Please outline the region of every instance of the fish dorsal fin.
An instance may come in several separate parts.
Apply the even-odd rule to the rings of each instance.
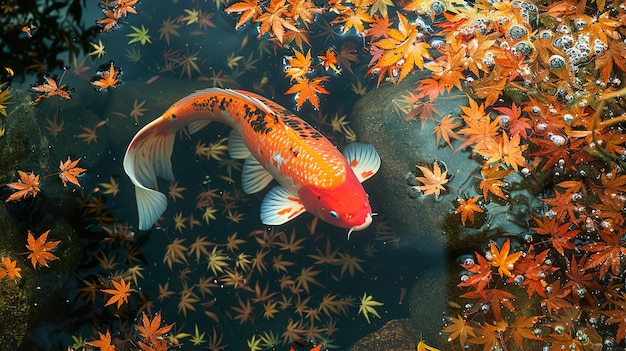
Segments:
[[[267,171],[257,159],[250,155],[244,162],[242,173],[242,188],[246,194],[253,194],[265,188],[273,179],[272,175]]]
[[[355,142],[347,146],[343,151],[344,156],[348,162],[360,182],[363,182],[373,176],[380,168],[381,160],[374,147],[370,144],[359,143]]]
[[[251,152],[246,145],[240,132],[234,129],[229,133],[228,142],[228,150],[230,158],[239,159],[245,159],[251,156]]]
[[[264,198],[261,204],[260,215],[262,223],[266,225],[281,225],[296,217],[306,211],[302,203],[298,197],[291,194],[281,186],[276,186],[269,191]]]
[[[190,134],[193,134],[197,132],[205,127],[213,121],[209,119],[200,119],[202,120],[197,120],[192,122],[187,125],[187,129]]]

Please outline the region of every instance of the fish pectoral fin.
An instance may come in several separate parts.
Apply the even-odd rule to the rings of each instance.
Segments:
[[[264,198],[261,204],[260,215],[262,223],[266,225],[281,225],[296,217],[306,211],[302,203],[297,196],[293,195],[288,192],[281,186],[276,186],[269,191]]]
[[[258,160],[251,155],[244,161],[242,172],[242,185],[243,191],[247,194],[253,194],[265,188],[273,179],[272,175],[268,172]]]
[[[246,145],[240,132],[234,129],[230,133],[228,139],[228,148],[229,156],[234,159],[246,159],[251,156],[251,152]]]
[[[194,134],[205,127],[213,121],[209,119],[200,119],[202,120],[197,120],[192,122],[187,125],[187,130],[190,134]]]
[[[371,177],[379,170],[381,162],[380,158],[374,147],[370,144],[359,143],[355,142],[344,148],[343,153],[346,159],[360,182],[363,182]]]
[[[136,200],[138,209],[139,225],[139,230],[147,230],[151,228],[158,219],[165,211],[167,207],[167,197],[161,192],[138,185],[135,186]]]

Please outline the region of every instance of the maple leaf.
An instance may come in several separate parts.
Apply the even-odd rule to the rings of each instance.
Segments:
[[[340,67],[346,69],[349,73],[354,74],[354,73],[351,67],[351,62],[359,63],[358,53],[356,49],[356,44],[351,41],[344,41],[341,46],[339,51],[337,54],[337,62]]]
[[[114,61],[109,61],[111,63],[100,66],[97,72],[96,76],[92,77],[90,82],[94,87],[97,91],[103,91],[109,88],[114,88],[122,82],[119,77],[123,71],[118,66],[117,70],[114,65]]]
[[[619,323],[616,337],[622,340],[626,337],[626,293],[620,291],[620,295],[610,299],[612,303],[616,306],[614,309],[601,312],[608,317],[607,323],[613,324],[615,323]]]
[[[461,137],[455,132],[453,130],[459,127],[463,124],[454,122],[457,117],[453,117],[449,114],[441,118],[439,125],[435,126],[433,130],[432,134],[435,134],[437,143],[438,145],[442,138],[452,149],[451,140],[449,139],[461,139]]]
[[[17,182],[8,183],[7,186],[11,188],[16,191],[7,198],[6,202],[15,201],[20,199],[24,199],[29,195],[34,197],[40,192],[39,185],[39,176],[34,174],[33,172],[28,172],[28,173],[18,170],[18,174],[21,179]]]
[[[419,86],[415,89],[420,92],[416,95],[419,97],[428,97],[431,102],[435,100],[438,96],[443,94],[446,90],[446,86],[438,80],[431,78],[427,78],[419,81]]]
[[[32,86],[31,89],[35,91],[41,93],[36,98],[30,101],[30,104],[37,104],[42,100],[56,95],[69,100],[71,97],[67,84],[64,84],[60,86],[58,84],[54,79],[48,76],[44,76],[44,82],[38,85]]]
[[[389,37],[385,38],[373,43],[373,45],[385,50],[385,51],[379,59],[373,69],[393,66],[397,65],[401,67],[398,77],[393,81],[398,82],[404,79],[411,71],[413,67],[424,68],[424,58],[430,59],[432,58],[429,51],[430,45],[418,39],[419,31],[415,23],[409,23],[408,19],[398,12],[397,14],[399,20],[398,29],[393,28],[389,30]]]
[[[507,165],[513,168],[517,171],[519,167],[523,167],[526,166],[526,161],[523,152],[527,149],[528,145],[520,145],[520,134],[516,134],[510,138],[504,131],[501,139],[502,141],[499,145],[499,159]],[[491,159],[486,162],[493,162]]]
[[[489,310],[493,315],[496,321],[502,321],[501,305],[512,311],[516,310],[512,303],[516,296],[504,290],[496,289],[484,289],[482,290],[468,292],[460,296],[461,298],[478,299],[480,300],[476,304],[476,308],[477,308],[484,303],[488,304],[490,308]]]
[[[375,307],[384,305],[383,303],[373,300],[373,296],[364,293],[360,300],[359,309],[358,314],[362,314],[366,319],[368,323],[371,323],[369,316],[371,314],[379,318],[380,318],[380,314],[376,311]]]
[[[284,33],[285,35],[285,29],[290,30],[295,32],[299,32],[299,29],[293,24],[293,20],[289,18],[288,7],[285,0],[271,0],[269,6],[266,8],[266,12],[260,15],[255,21],[260,23],[258,38],[267,33],[276,37],[280,43],[283,43]]]
[[[139,334],[144,340],[148,340],[151,344],[157,344],[159,340],[163,339],[164,334],[168,333],[174,324],[166,325],[162,327],[160,326],[161,322],[161,314],[156,313],[151,322],[145,311],[142,317],[142,325],[136,325]]]
[[[593,252],[584,268],[587,269],[591,269],[599,266],[599,273],[600,277],[604,277],[606,273],[610,270],[612,274],[618,276],[622,274],[623,272],[621,260],[626,253],[626,248],[622,244],[622,232],[603,228],[597,232],[602,240],[584,245],[579,249],[583,250]]]
[[[560,255],[565,256],[564,249],[573,250],[575,249],[575,245],[572,239],[582,231],[572,228],[572,225],[569,221],[559,225],[558,224],[554,217],[550,218],[544,217],[540,219],[532,217],[538,226],[534,228],[537,233],[543,235],[549,235],[552,246]]]
[[[475,212],[484,212],[484,209],[477,205],[478,197],[474,197],[466,200],[464,199],[457,199],[458,205],[455,211],[456,214],[461,213],[461,221],[463,226],[465,226],[466,220],[469,219],[471,223],[474,223],[474,216]]]
[[[485,288],[488,283],[492,280],[492,271],[491,267],[489,263],[484,256],[483,256],[475,252],[476,259],[476,263],[473,262],[469,263],[462,263],[461,266],[472,274],[468,275],[466,279],[462,281],[457,285],[460,287],[473,287],[477,290],[481,290]]]
[[[105,17],[96,21],[97,24],[103,25],[102,31],[103,33],[108,31],[112,29],[115,29],[119,27],[119,23],[120,17],[116,16],[115,12],[113,11],[104,9],[102,13],[106,16]]]
[[[541,305],[545,307],[549,314],[560,310],[569,308],[573,307],[571,303],[565,298],[568,293],[562,289],[560,280],[556,280],[552,283],[546,287],[547,292],[546,293],[547,297],[543,300],[542,299]]]
[[[128,296],[130,296],[130,282],[127,283],[122,277],[119,282],[112,280],[112,282],[114,289],[101,289],[102,292],[112,295],[108,300],[105,307],[117,302],[117,309],[121,308],[121,305],[128,302]]]
[[[535,292],[540,296],[545,298],[547,297],[545,287],[547,284],[544,277],[559,269],[551,265],[546,265],[546,257],[551,250],[544,250],[536,255],[533,246],[530,246],[528,252],[517,261],[513,270],[513,276],[509,279],[515,282],[514,277],[518,275],[523,275],[524,279],[522,284],[527,287],[527,293],[530,298]]]
[[[13,261],[9,258],[8,257],[4,257],[0,263],[4,266],[4,270],[0,269],[0,279],[2,279],[5,275],[10,279],[14,279],[21,278],[21,268],[16,267],[17,261]]]
[[[469,98],[469,106],[461,106],[463,113],[462,117],[467,127],[461,130],[457,133],[468,137],[456,150],[460,150],[473,144],[476,152],[480,153],[491,150],[497,150],[496,137],[499,133],[500,126],[497,120],[492,121],[487,113],[485,113],[485,108],[483,104],[478,105],[475,100]]]
[[[460,346],[464,349],[468,335],[471,336],[475,336],[474,329],[472,326],[468,325],[465,319],[459,315],[457,315],[457,318],[449,318],[451,324],[444,328],[442,331],[447,333],[451,333],[448,338],[448,342],[452,341],[458,337],[459,338]]]
[[[600,76],[600,80],[603,82],[608,82],[612,73],[614,72],[614,64],[623,71],[626,71],[625,57],[624,53],[626,50],[626,44],[621,40],[610,40],[609,44],[603,52],[595,58],[594,62],[597,70],[599,70]]]
[[[364,34],[372,39],[384,38],[389,36],[389,30],[392,23],[391,22],[388,16],[373,15],[372,22],[369,27]]]
[[[418,166],[417,167],[422,173],[424,177],[417,177],[415,178],[424,185],[413,186],[418,190],[423,191],[425,196],[431,194],[435,194],[436,198],[440,196],[441,191],[446,191],[444,186],[449,180],[447,174],[447,170],[442,172],[438,162],[434,162],[433,167],[433,172],[428,167]]]
[[[40,235],[36,240],[29,229],[27,239],[28,245],[27,243],[26,247],[30,252],[26,259],[30,259],[34,269],[36,268],[38,263],[42,266],[48,267],[48,261],[55,260],[60,258],[50,252],[50,251],[57,247],[60,241],[51,241],[47,242],[47,238],[50,230],[48,230]]]
[[[510,247],[510,239],[507,239],[502,246],[502,247],[499,251],[498,248],[492,240],[490,243],[490,249],[492,258],[490,262],[491,265],[498,268],[498,272],[502,278],[505,274],[506,276],[511,277],[512,275],[510,271],[513,267],[514,263],[519,259],[523,252],[517,252],[509,255]]]
[[[336,53],[335,51],[331,49],[327,49],[324,55],[318,56],[318,58],[321,62],[322,66],[325,70],[329,70],[330,69],[334,72],[340,76],[341,72],[337,66],[338,63]]]
[[[519,134],[521,138],[528,139],[528,131],[532,129],[529,118],[525,117],[521,117],[522,110],[518,108],[513,101],[512,107],[494,107],[494,109],[502,114],[497,117],[499,121],[500,125],[504,126],[505,129],[508,129],[510,135],[515,135]]]
[[[290,78],[290,82],[291,81],[298,79],[304,78],[306,74],[310,71],[311,67],[312,61],[310,50],[305,54],[299,51],[294,49],[294,56],[290,57],[287,57],[287,65],[285,68],[285,76]]]
[[[493,324],[485,323],[480,327],[474,329],[476,336],[469,339],[468,342],[474,344],[480,345],[484,345],[482,350],[493,350],[498,348],[500,344],[500,339],[502,334],[506,329],[509,325],[505,321],[499,320]]]
[[[502,187],[509,184],[502,179],[515,171],[511,169],[501,169],[499,165],[492,165],[485,163],[482,168],[481,173],[484,179],[480,182],[479,187],[483,193],[484,200],[487,200],[489,193],[490,193],[501,198],[506,199],[506,195],[502,192]]]
[[[77,167],[77,165],[81,158],[73,161],[68,157],[67,161],[65,162],[60,161],[59,167],[61,171],[59,174],[59,177],[62,181],[64,186],[67,186],[68,181],[69,182],[76,185],[80,187],[81,186],[78,181],[77,177],[87,170],[83,168]]]
[[[331,94],[320,84],[328,79],[327,75],[322,77],[317,77],[310,80],[306,77],[295,79],[296,83],[287,90],[284,94],[296,94],[296,106],[298,110],[308,100],[313,106],[315,109],[319,109],[319,99],[317,95],[318,93],[325,94]]]
[[[577,262],[576,258],[573,253],[571,259],[565,273],[568,278],[563,286],[563,290],[571,295],[575,305],[579,305],[579,301],[582,295],[591,305],[595,305],[598,302],[593,291],[599,291],[603,289],[602,285],[597,282],[593,272],[587,272],[586,266],[588,261],[586,254],[583,254]]]
[[[358,7],[355,9],[348,7],[338,15],[338,17],[330,23],[337,24],[342,24],[342,34],[345,35],[350,29],[354,28],[357,34],[364,33],[365,29],[365,23],[371,23],[374,19],[367,13],[367,9],[362,7]]]
[[[88,345],[99,348],[100,351],[114,351],[116,350],[114,345],[112,345],[111,336],[109,330],[107,330],[105,334],[98,332],[99,336],[99,339],[85,342],[88,344]]]
[[[512,337],[516,345],[518,345],[521,350],[524,350],[523,343],[523,339],[534,340],[541,340],[541,338],[536,334],[534,330],[534,325],[544,316],[529,316],[527,317],[519,315],[515,320],[507,329],[508,335],[510,337]]]

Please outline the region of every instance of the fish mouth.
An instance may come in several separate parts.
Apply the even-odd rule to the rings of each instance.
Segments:
[[[355,231],[360,231],[366,229],[372,222],[372,217],[371,213],[368,213],[363,223],[359,225],[351,227],[348,232],[348,239],[349,239],[352,232]]]

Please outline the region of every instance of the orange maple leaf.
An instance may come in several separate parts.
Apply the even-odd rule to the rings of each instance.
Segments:
[[[342,30],[342,35],[345,35],[349,30],[353,28],[359,35],[365,31],[365,23],[369,23],[373,22],[373,18],[367,13],[367,9],[359,6],[354,9],[350,7],[345,7],[331,23],[332,24],[341,24],[343,29]]]
[[[92,77],[90,82],[94,87],[97,91],[101,91],[105,90],[109,88],[114,88],[122,82],[119,78],[122,72],[121,68],[116,69],[114,65],[114,61],[110,61],[110,63],[101,66],[97,72],[96,76]]]
[[[122,277],[119,282],[112,280],[112,283],[115,289],[102,289],[101,291],[108,294],[113,295],[109,299],[105,305],[105,307],[117,302],[117,309],[121,308],[121,305],[128,302],[128,296],[130,296],[130,282],[127,283]]]
[[[291,81],[302,78],[309,72],[311,68],[312,60],[310,50],[305,54],[304,53],[294,49],[294,56],[290,57],[287,57],[287,66],[285,69],[285,77],[289,77]]]
[[[450,324],[441,331],[448,333],[451,333],[448,338],[448,342],[452,341],[458,337],[461,347],[465,347],[467,338],[469,334],[469,336],[475,336],[474,328],[469,325],[465,319],[461,316],[457,314],[457,318],[451,317],[449,318]]]
[[[119,23],[120,17],[118,17],[114,11],[104,9],[103,13],[104,13],[105,17],[96,21],[97,24],[103,25],[102,32],[106,32],[112,29],[119,27]]]
[[[423,177],[417,177],[415,178],[424,185],[413,186],[418,190],[423,191],[425,196],[431,194],[435,194],[436,198],[440,195],[441,191],[445,191],[444,183],[445,185],[449,180],[447,174],[447,170],[442,172],[438,162],[434,162],[433,171],[432,171],[427,167],[417,166],[423,174]]]
[[[223,11],[229,13],[234,12],[241,13],[240,17],[235,27],[235,30],[239,28],[244,24],[249,21],[255,21],[261,14],[261,8],[257,0],[245,0],[238,2],[231,5]]]
[[[174,324],[166,325],[160,328],[161,320],[161,315],[158,313],[153,317],[152,322],[144,311],[142,319],[142,325],[136,325],[137,330],[138,330],[141,337],[148,341],[152,344],[157,344],[161,338],[162,339],[164,334],[168,333]]]
[[[0,279],[4,278],[4,276],[8,276],[9,279],[14,279],[21,278],[21,273],[20,275],[21,268],[16,267],[17,261],[13,261],[9,258],[8,257],[4,257],[0,263],[4,266],[4,269],[0,269]]]
[[[455,123],[456,117],[452,117],[449,114],[441,118],[439,125],[435,126],[432,133],[436,136],[437,145],[439,145],[442,138],[452,149],[451,140],[449,139],[461,139],[461,137],[453,130],[463,125],[460,123]]]
[[[111,336],[109,331],[107,330],[105,334],[98,332],[99,336],[99,339],[85,342],[87,343],[87,344],[100,349],[100,351],[116,351],[115,346],[111,344]]]
[[[39,177],[32,172],[28,172],[28,173],[18,170],[18,174],[21,179],[17,182],[8,183],[7,186],[17,191],[12,194],[7,198],[6,202],[15,201],[15,200],[24,199],[31,194],[34,198],[40,190],[39,187]]]
[[[398,77],[392,77],[394,82],[399,82],[407,76],[415,66],[422,70],[424,67],[424,58],[432,59],[429,50],[430,46],[428,43],[418,40],[419,31],[415,23],[409,23],[408,19],[398,12],[398,18],[400,21],[398,25],[398,29],[389,29],[389,38],[384,38],[371,44],[385,50],[374,67],[374,69],[395,66],[399,66],[400,70]]]
[[[320,59],[322,65],[326,70],[330,69],[340,76],[341,72],[337,66],[338,62],[337,60],[337,56],[335,51],[331,49],[327,49],[324,55],[318,56],[318,59]]]
[[[26,247],[30,252],[26,259],[30,259],[34,269],[36,268],[38,263],[42,266],[48,267],[48,261],[55,260],[60,258],[50,252],[50,251],[57,247],[60,241],[51,241],[47,242],[47,238],[50,230],[48,230],[40,235],[36,240],[29,229],[27,239],[28,245],[27,243]]]
[[[461,221],[463,226],[465,226],[466,220],[469,219],[471,223],[474,223],[474,218],[475,212],[484,212],[484,209],[480,207],[477,203],[479,197],[474,197],[466,200],[464,199],[457,199],[458,205],[454,213],[461,214]]]
[[[267,12],[260,15],[255,21],[261,23],[257,38],[267,33],[277,38],[280,43],[283,43],[283,39],[285,34],[285,29],[290,30],[295,32],[299,32],[299,29],[294,25],[293,20],[289,17],[288,6],[285,0],[271,0],[269,5],[266,9]]]
[[[73,161],[68,157],[67,161],[65,162],[60,161],[59,167],[61,171],[59,174],[64,186],[67,186],[68,181],[69,182],[78,186],[81,186],[78,181],[77,176],[78,176],[87,170],[83,168],[77,167],[77,165],[81,158]]]
[[[506,276],[511,277],[512,275],[510,271],[513,265],[521,256],[523,252],[517,252],[509,255],[510,247],[510,241],[508,238],[501,247],[500,251],[493,241],[490,242],[491,261],[490,262],[491,266],[498,268],[498,272],[502,278],[505,274]]]
[[[483,193],[484,199],[487,200],[489,192],[490,193],[506,200],[506,195],[502,192],[502,187],[509,184],[503,180],[505,177],[514,172],[514,170],[510,169],[501,169],[499,164],[493,166],[486,163],[481,170],[481,173],[484,179],[480,182],[479,187]]]
[[[330,94],[321,84],[322,82],[327,80],[329,76],[325,76],[321,77],[317,77],[310,80],[306,77],[295,79],[296,83],[287,90],[284,94],[296,94],[296,106],[298,110],[308,99],[315,109],[319,109],[319,99],[317,95],[318,93],[325,94]]]

